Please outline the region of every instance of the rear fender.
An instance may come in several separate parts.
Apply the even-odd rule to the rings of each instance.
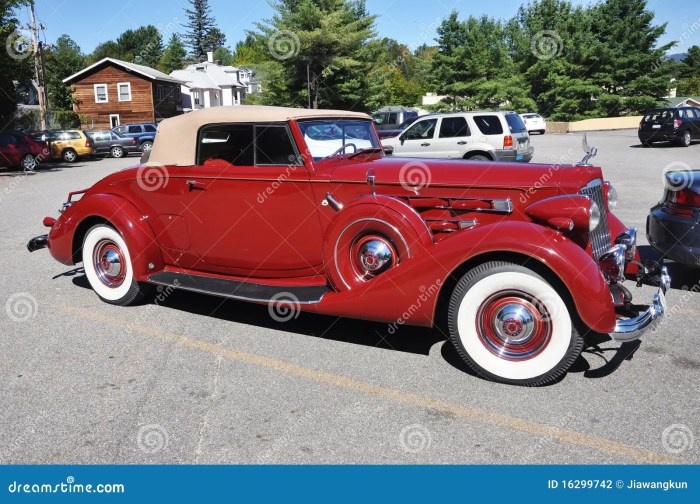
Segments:
[[[84,197],[66,210],[53,226],[49,234],[49,248],[54,258],[67,265],[75,264],[83,260],[76,252],[80,250],[84,234],[94,223],[107,222],[118,230],[124,239],[130,251],[135,278],[139,281],[145,281],[147,276],[164,268],[163,256],[152,229],[147,222],[148,217],[141,214],[133,204],[121,197],[107,194],[97,194]]]
[[[488,261],[490,256],[510,253],[531,258],[551,270],[566,288],[583,323],[596,332],[609,333],[614,330],[616,318],[611,293],[597,265],[585,250],[560,233],[548,228],[528,222],[502,222],[457,232],[435,244],[423,253],[388,271],[360,288],[327,294],[315,310],[321,313],[337,314],[380,321],[429,326],[435,322],[439,295],[445,285],[449,285],[451,277],[461,275],[462,266]]]

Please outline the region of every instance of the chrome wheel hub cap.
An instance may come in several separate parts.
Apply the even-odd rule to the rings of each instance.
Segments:
[[[493,323],[495,329],[499,337],[508,343],[516,343],[528,340],[534,331],[535,321],[531,313],[521,305],[515,304],[508,304],[500,309],[496,314]]]
[[[96,274],[101,282],[108,287],[118,287],[123,283],[126,273],[125,259],[118,245],[108,240],[104,240],[96,245],[93,255],[93,262]]]
[[[362,244],[359,251],[361,265],[369,273],[375,274],[384,270],[392,262],[393,256],[392,252],[385,242],[376,239],[372,239]]]

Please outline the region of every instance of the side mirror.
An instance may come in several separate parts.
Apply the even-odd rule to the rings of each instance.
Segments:
[[[393,155],[394,151],[394,147],[392,146],[383,146],[383,150],[384,154],[388,156]]]
[[[406,138],[405,134],[401,134],[399,137],[399,138],[401,145],[403,145],[405,140],[406,140]]]

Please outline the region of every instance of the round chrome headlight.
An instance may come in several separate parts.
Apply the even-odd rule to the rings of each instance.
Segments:
[[[614,208],[616,208],[618,201],[618,194],[614,187],[610,184],[608,183],[607,199],[608,201],[608,208],[611,212]]]
[[[598,226],[600,222],[601,218],[601,214],[600,209],[596,203],[591,200],[590,204],[589,227],[589,231],[595,230]]]

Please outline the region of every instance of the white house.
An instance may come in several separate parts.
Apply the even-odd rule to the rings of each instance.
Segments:
[[[247,91],[248,85],[241,82],[238,68],[230,66],[222,66],[211,61],[211,52],[209,56],[210,61],[189,65],[183,70],[176,70],[171,72],[171,76],[184,82],[181,88],[183,110],[187,111],[223,105],[240,105],[243,97]]]

